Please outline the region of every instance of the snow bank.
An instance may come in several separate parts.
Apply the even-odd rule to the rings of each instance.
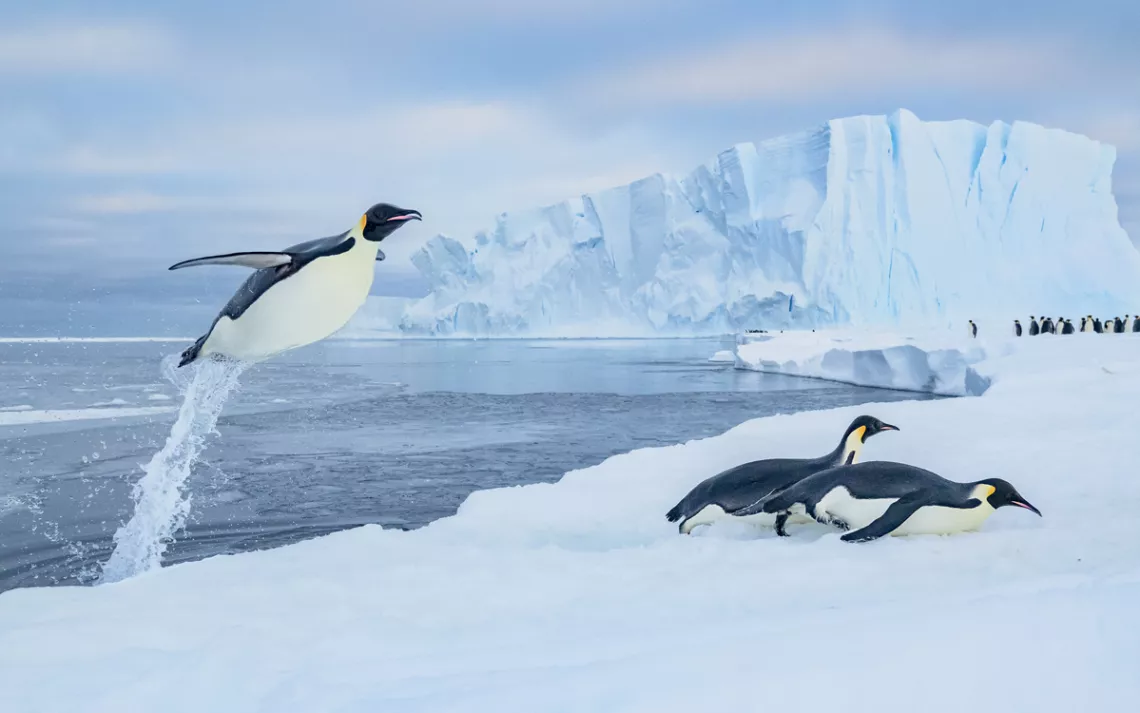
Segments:
[[[988,360],[993,386],[980,398],[882,404],[753,420],[717,437],[628,453],[567,475],[558,483],[476,492],[456,515],[410,533],[368,526],[279,549],[183,564],[100,587],[14,590],[0,595],[0,701],[4,710],[118,713],[129,710],[200,711],[622,711],[755,710],[806,711],[838,706],[851,713],[909,710],[940,712],[1124,710],[1140,695],[1140,613],[1140,518],[1140,483],[1128,448],[1140,426],[1140,352],[1134,339],[1055,340]],[[822,454],[855,414],[869,412],[901,427],[870,442],[865,457],[908,461],[958,480],[1005,477],[1045,513],[1042,519],[1013,508],[1000,510],[978,533],[948,537],[917,537],[851,545],[818,526],[798,526],[787,541],[742,527],[716,526],[698,536],[680,537],[662,514],[700,480],[748,458]]]
[[[857,385],[954,396],[979,396],[998,379],[1018,376],[1018,372],[1037,375],[1071,371],[1078,364],[1100,364],[1106,359],[1128,357],[1133,350],[1140,354],[1140,334],[1104,335],[1095,334],[1053,335],[1016,338],[1010,337],[958,338],[947,332],[931,332],[914,337],[887,332],[858,332],[850,330],[828,330],[817,332],[788,332],[762,336],[739,335],[735,358],[737,368],[822,379]]]
[[[816,378],[858,385],[956,396],[979,395],[989,387],[991,381],[977,372],[976,367],[985,357],[985,351],[977,341],[966,338],[956,339],[946,332],[914,337],[882,332],[823,331],[819,332],[787,332],[759,337],[739,336],[735,359],[738,367],[758,371]]]
[[[605,336],[737,331],[741,329],[865,325],[917,328],[942,327],[992,315],[1081,313],[1124,314],[1140,303],[1140,256],[1119,224],[1110,181],[1116,150],[1082,136],[1027,123],[924,122],[906,110],[886,116],[860,116],[833,120],[811,131],[733,147],[685,176],[653,175],[631,184],[536,209],[500,215],[494,227],[464,241],[438,235],[412,258],[433,292],[407,309],[400,327],[418,334]]]

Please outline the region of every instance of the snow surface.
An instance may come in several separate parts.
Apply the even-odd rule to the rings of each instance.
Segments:
[[[93,408],[50,410],[32,410],[6,411],[0,412],[0,427],[6,426],[81,420],[104,419],[141,416],[167,413],[175,411],[175,407],[115,407],[111,408]]]
[[[734,363],[736,358],[734,352],[730,350],[719,350],[712,355],[709,359],[710,362],[723,363]]]
[[[924,122],[904,109],[887,116],[861,116],[832,120],[814,130],[753,144],[738,144],[683,177],[656,174],[634,183],[533,210],[499,215],[494,227],[463,242],[440,235],[412,257],[433,293],[407,308],[400,326],[410,333],[555,336],[615,336],[857,325],[902,326],[910,330],[965,325],[967,319],[1035,314],[1124,314],[1140,306],[1140,256],[1119,224],[1110,180],[1116,150],[1086,137],[1029,123]]]
[[[623,454],[567,475],[558,483],[474,492],[455,515],[410,533],[369,526],[273,550],[178,565],[106,586],[15,590],[0,596],[0,711],[109,713],[143,710],[225,713],[231,711],[548,711],[841,710],[849,713],[1128,710],[1140,693],[1140,517],[1140,483],[1131,454],[1140,419],[1140,353],[1135,339],[1037,339],[988,362],[993,385],[982,397],[872,405],[751,420],[718,437]],[[817,526],[795,526],[790,539],[722,524],[682,538],[662,514],[700,480],[749,458],[822,454],[857,413],[871,413],[903,429],[870,440],[864,457],[908,461],[960,481],[1005,477],[1045,513],[1043,519],[1013,507],[999,510],[978,533],[946,537],[891,538],[856,546]]]
[[[818,332],[788,332],[758,337],[739,335],[735,361],[738,367],[762,372],[804,376],[857,385],[958,396],[983,394],[991,381],[979,373],[977,365],[987,357],[982,342],[967,337],[955,338],[948,332],[934,332],[919,336],[904,336],[897,333],[847,330],[827,330]]]

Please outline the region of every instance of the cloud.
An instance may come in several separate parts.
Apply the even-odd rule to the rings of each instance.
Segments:
[[[194,204],[185,198],[165,196],[143,191],[81,196],[75,200],[74,207],[80,213],[100,215],[130,215],[147,213],[166,212]]]
[[[705,104],[756,101],[791,103],[828,99],[838,95],[868,95],[883,91],[964,89],[972,91],[1011,92],[1046,89],[1072,78],[1078,71],[1072,55],[1056,40],[926,37],[903,34],[884,28],[856,28],[795,35],[755,37],[653,62],[586,82],[582,89],[610,102],[628,104]]]
[[[1092,138],[1111,144],[1122,152],[1129,152],[1140,151],[1140,108],[1133,112],[1111,111],[1089,117],[1082,125],[1080,130]]]
[[[61,24],[32,26],[0,31],[0,75],[103,74],[136,74],[149,73],[169,64],[174,54],[171,37],[156,27],[140,24],[105,24],[101,25]]]

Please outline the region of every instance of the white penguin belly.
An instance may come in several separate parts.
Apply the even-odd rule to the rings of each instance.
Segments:
[[[929,506],[918,509],[890,534],[896,536],[927,534],[950,534],[977,530],[995,510],[984,500],[977,508],[954,508],[938,506]],[[896,500],[895,498],[866,499],[853,498],[845,487],[840,486],[829,492],[818,504],[815,511],[818,516],[840,520],[848,525],[851,531],[861,529],[881,517]]]
[[[895,535],[919,535],[924,534],[939,535],[976,531],[995,510],[985,501],[979,506],[972,508],[953,508],[938,506],[922,507],[890,534]]]
[[[763,512],[745,516],[737,516],[729,514],[720,506],[716,504],[711,504],[705,506],[684,523],[686,534],[701,525],[710,525],[718,521],[727,519],[740,522],[744,522],[757,527],[774,527],[776,518],[775,514]],[[789,517],[788,523],[808,523],[815,521],[806,515],[793,515]]]
[[[818,503],[815,508],[816,518],[823,520],[838,520],[847,525],[850,530],[857,530],[878,519],[895,500],[894,498],[871,499],[859,499],[852,497],[847,487],[839,486],[828,492]]]
[[[216,352],[241,360],[256,361],[287,350],[321,340],[341,329],[351,318],[365,300],[370,290],[374,275],[375,250],[368,250],[370,244],[358,245],[342,255],[319,258],[303,267],[299,272],[275,284],[264,293],[235,321],[223,316],[216,324],[203,348],[204,353]]]

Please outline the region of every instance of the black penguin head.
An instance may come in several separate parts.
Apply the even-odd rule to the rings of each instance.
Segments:
[[[361,218],[361,231],[364,239],[374,242],[379,242],[410,220],[423,220],[419,211],[400,208],[389,204],[381,203],[371,207]]]
[[[1041,517],[1041,512],[1020,495],[1013,485],[1002,479],[994,478],[981,481],[977,485],[990,486],[994,491],[987,496],[988,503],[995,509],[1005,506],[1017,506],[1031,511]]]
[[[844,441],[853,434],[857,434],[860,442],[865,442],[869,437],[885,431],[898,431],[899,429],[895,426],[884,422],[872,416],[866,415],[862,415],[853,420],[844,435]]]

